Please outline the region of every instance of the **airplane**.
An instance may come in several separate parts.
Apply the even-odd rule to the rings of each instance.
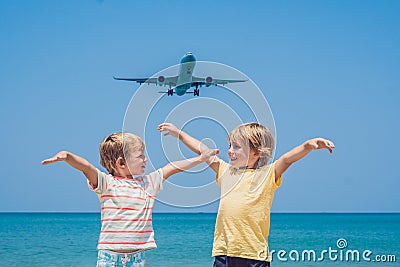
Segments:
[[[212,85],[225,85],[231,83],[245,82],[248,80],[235,80],[215,79],[210,76],[204,78],[200,77],[193,76],[193,72],[196,64],[196,59],[192,53],[188,51],[183,57],[180,62],[179,71],[177,76],[172,76],[166,77],[161,75],[157,77],[145,78],[124,78],[112,77],[116,80],[134,81],[140,84],[145,83],[150,84],[154,84],[158,86],[165,86],[170,88],[165,92],[158,92],[161,93],[165,93],[169,96],[171,96],[175,93],[176,95],[181,96],[185,94],[191,94],[191,92],[195,96],[199,96],[199,87],[205,86],[208,87]],[[193,92],[188,91],[191,87],[195,87],[194,88]]]

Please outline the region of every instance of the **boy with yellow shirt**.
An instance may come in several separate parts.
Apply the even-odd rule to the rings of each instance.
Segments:
[[[216,182],[221,188],[221,198],[216,222],[212,255],[215,259],[213,267],[269,267],[271,259],[268,248],[268,239],[270,224],[270,212],[275,190],[281,185],[282,175],[290,165],[306,156],[311,150],[328,149],[331,154],[334,147],[333,142],[322,138],[311,139],[298,146],[286,153],[273,163],[268,165],[274,146],[274,138],[269,129],[257,123],[246,123],[238,126],[229,134],[228,139],[229,146],[228,155],[230,159],[229,164],[220,159],[216,156],[211,158],[207,163],[216,173]],[[162,123],[158,128],[160,132],[166,131],[166,135],[171,135],[179,139],[189,148],[197,154],[206,149],[206,145],[169,123]]]

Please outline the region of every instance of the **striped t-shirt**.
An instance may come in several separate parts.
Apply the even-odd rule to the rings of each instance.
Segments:
[[[154,240],[154,233],[152,223],[152,211],[154,204],[156,195],[162,190],[163,175],[161,169],[144,176],[135,177],[131,179],[123,177],[114,176],[98,171],[98,185],[95,189],[89,182],[89,188],[97,194],[99,198],[101,206],[101,230],[98,243],[98,249],[107,250],[130,250],[149,249],[156,248],[156,244]]]

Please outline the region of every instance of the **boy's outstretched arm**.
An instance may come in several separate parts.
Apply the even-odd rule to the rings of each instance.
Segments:
[[[171,162],[162,168],[163,174],[164,179],[166,179],[170,176],[177,173],[190,169],[203,162],[207,162],[211,160],[219,153],[219,149],[205,149],[207,150],[202,150],[200,155],[199,156],[187,159],[184,160]]]
[[[64,161],[74,168],[81,171],[86,177],[94,187],[97,187],[98,181],[98,176],[97,169],[85,159],[67,151],[62,151],[58,153],[53,157],[45,160],[44,159],[41,163],[44,165],[53,163],[61,161]]]
[[[205,144],[181,130],[177,128],[174,124],[170,123],[163,123],[158,126],[158,130],[161,132],[167,132],[163,135],[165,136],[170,135],[176,138],[177,138],[183,143],[191,150],[197,154],[201,155],[201,151],[209,150],[209,148]],[[215,172],[218,172],[219,164],[219,160],[217,156],[215,156],[211,158],[210,159],[207,163]]]
[[[291,150],[283,155],[276,161],[275,166],[275,177],[278,178],[295,162],[301,159],[313,150],[324,149],[328,149],[331,154],[333,148],[335,148],[334,144],[332,141],[322,138],[315,138],[307,141]]]

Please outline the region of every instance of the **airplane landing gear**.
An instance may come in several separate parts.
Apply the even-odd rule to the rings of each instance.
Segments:
[[[194,96],[199,96],[199,89],[194,89]]]
[[[173,89],[169,89],[167,92],[167,94],[168,96],[172,96],[173,94]]]

